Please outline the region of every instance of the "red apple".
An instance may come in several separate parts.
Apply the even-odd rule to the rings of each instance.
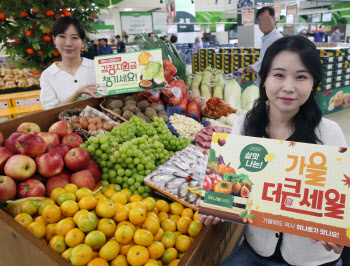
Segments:
[[[0,131],[0,147],[2,145],[4,141],[3,135]]]
[[[210,190],[214,191],[215,186],[218,182],[222,181],[222,177],[220,175],[216,174],[212,174],[208,176],[211,179],[212,185],[210,189]]]
[[[89,154],[88,153],[85,149],[81,148],[75,148],[73,149],[72,149],[65,155],[64,160],[66,167],[70,170],[74,172],[75,172],[86,169],[88,167],[90,160]]]
[[[37,135],[43,138],[45,142],[47,145],[51,143],[56,144],[60,144],[60,139],[57,134],[49,132],[39,132]]]
[[[35,179],[28,179],[18,184],[17,192],[17,196],[18,198],[37,197],[44,197],[46,192],[45,186],[39,181]]]
[[[15,155],[14,153],[7,148],[3,147],[0,147],[0,174],[4,173],[4,167],[7,161],[11,156]]]
[[[62,138],[61,144],[66,145],[71,149],[76,148],[80,146],[80,144],[84,143],[82,137],[77,134],[73,133],[71,133]]]
[[[6,139],[4,143],[4,147],[8,148],[11,151],[16,154],[17,153],[15,145],[17,138],[18,138],[23,135],[23,133],[19,133],[15,132],[16,133],[13,133]]]
[[[69,181],[62,177],[58,176],[55,176],[48,179],[46,185],[46,194],[49,198],[51,195],[51,193],[55,188],[60,187],[64,188],[68,183],[69,185]]]
[[[73,183],[78,186],[78,188],[86,187],[92,190],[93,189],[95,185],[94,178],[91,173],[87,170],[83,170],[72,174],[70,177],[70,182]]]
[[[68,182],[69,180],[69,179],[72,173],[68,170],[67,169],[63,169],[62,172],[57,175],[58,176],[65,178]]]
[[[16,141],[15,148],[16,146],[17,153],[24,155],[30,156],[30,157],[34,158],[44,153],[46,149],[46,144],[44,140],[39,136],[35,134],[23,134],[25,135],[19,137]]]
[[[44,177],[50,177],[55,176],[61,172],[63,170],[64,164],[62,157],[57,153],[55,152],[51,152],[53,153],[45,153],[37,157],[35,160],[37,167],[38,172]]]
[[[209,176],[205,176],[205,177],[203,185],[203,190],[211,190],[212,184],[212,182]]]
[[[97,183],[101,178],[101,174],[98,164],[92,161],[90,161],[90,162],[86,170],[87,170],[93,175],[95,183]]]
[[[31,157],[24,155],[14,155],[8,159],[5,165],[4,170],[5,174],[10,177],[17,181],[21,181],[29,178],[34,174],[36,170],[36,166],[35,162]]]
[[[55,133],[61,138],[62,138],[67,135],[71,133],[73,133],[73,131],[72,127],[68,122],[64,121],[59,121],[55,123],[49,128],[49,132]]]
[[[70,148],[68,146],[60,144],[56,144],[50,143],[52,144],[48,144],[46,150],[47,153],[51,152],[55,152],[59,154],[60,154],[60,155],[63,159],[68,152],[69,152]]]
[[[39,126],[37,124],[29,122],[25,122],[25,123],[20,124],[17,129],[17,132],[20,133],[29,133],[36,134],[40,132],[41,132],[41,130]]]
[[[1,202],[14,199],[16,195],[16,185],[13,179],[7,176],[1,176],[0,174],[0,202]]]

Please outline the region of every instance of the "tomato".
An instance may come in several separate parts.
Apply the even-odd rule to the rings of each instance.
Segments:
[[[50,29],[48,29],[44,32],[47,34],[51,33],[50,32]]]
[[[3,12],[0,12],[0,20],[6,20],[7,16],[4,15]]]
[[[62,12],[67,12],[69,10],[66,8],[62,8]]]
[[[54,16],[54,12],[52,10],[48,10],[46,13],[46,16]]]
[[[53,55],[55,56],[59,56],[59,51],[57,50],[55,51],[54,51]]]
[[[43,51],[39,51],[38,54],[40,56],[44,55],[43,54]]]
[[[72,16],[71,13],[72,12],[66,11],[68,12],[64,12],[64,16]]]
[[[206,176],[204,180],[203,189],[204,190],[210,190],[212,185],[212,182],[209,176]]]
[[[32,31],[27,30],[25,33],[25,35],[29,37],[32,33]]]
[[[217,183],[221,181],[222,181],[222,177],[220,175],[216,174],[211,174],[213,175],[209,175],[210,180],[211,178],[212,185],[210,189],[212,191],[214,191],[214,189]]]

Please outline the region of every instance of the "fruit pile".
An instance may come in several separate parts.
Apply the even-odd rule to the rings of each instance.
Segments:
[[[127,188],[131,190],[133,194],[140,194],[145,198],[149,196],[150,188],[143,185],[143,179],[159,165],[164,164],[172,155],[188,146],[190,141],[183,138],[172,135],[162,118],[154,117],[153,123],[148,123],[134,115],[130,120],[112,129],[111,133],[108,132],[104,135],[99,135],[95,137],[91,137],[83,144],[79,146],[85,149],[101,168],[102,172],[103,185],[102,194],[107,190],[109,184],[117,184],[115,188],[118,192],[123,188]]]
[[[93,189],[96,183],[100,180],[100,171],[98,165],[94,162],[90,161],[90,157],[87,151],[78,147],[83,143],[83,139],[78,135],[72,132],[72,126],[63,120],[55,123],[49,128],[49,132],[41,132],[39,125],[32,123],[23,123],[17,128],[17,132],[13,133],[3,142],[2,134],[0,132],[0,202],[16,198],[33,197],[43,197],[45,194],[50,195],[52,190],[57,187],[63,187],[69,183],[75,183],[79,188],[86,187]]]
[[[170,204],[163,200],[157,200],[151,197],[143,198],[139,195],[133,195],[129,189],[124,189],[117,193],[111,184],[105,192],[94,195],[90,189],[86,188],[79,189],[75,184],[69,184],[62,188],[55,188],[51,194],[51,199],[47,199],[39,203],[31,198],[21,204],[21,213],[16,216],[15,220],[48,245],[65,259],[75,265],[116,265],[161,265],[166,264],[172,266],[177,265],[180,260],[202,228],[202,224],[198,221],[199,217],[198,212],[194,213],[191,209],[183,207],[180,203],[174,202]]]

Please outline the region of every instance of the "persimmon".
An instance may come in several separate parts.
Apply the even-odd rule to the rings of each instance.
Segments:
[[[46,34],[43,38],[45,42],[51,42],[51,37],[47,35]]]
[[[98,16],[96,14],[92,14],[92,17],[96,18]]]
[[[66,8],[62,8],[62,12],[67,12],[69,10]]]
[[[68,12],[64,12],[64,16],[72,16],[71,12],[67,11]]]
[[[57,50],[53,52],[54,57],[55,56],[59,56],[59,51]]]
[[[22,41],[20,40],[15,38],[15,40],[14,38],[15,42],[19,43],[20,42]]]
[[[33,14],[34,13],[39,13],[39,11],[34,9],[34,8],[33,6],[31,10]]]
[[[29,16],[28,12],[24,11],[21,12],[21,17],[28,17]]]
[[[46,13],[46,16],[54,16],[54,12],[52,10],[48,10]]]
[[[3,12],[0,12],[0,19],[2,20],[6,20],[7,16],[4,15]]]
[[[214,192],[225,194],[229,194],[228,195],[232,193],[232,188],[233,184],[231,182],[227,181],[221,181],[219,182],[215,185]]]
[[[45,32],[47,34],[51,33],[50,32],[50,29],[46,29]]]
[[[29,37],[32,33],[32,31],[27,30],[25,33],[25,35]]]
[[[34,49],[30,48],[27,48],[26,51],[28,54],[34,54]]]
[[[44,55],[43,54],[43,51],[39,51],[38,54],[40,56]]]
[[[32,73],[35,75],[40,75],[41,72],[40,71],[36,71],[34,69]]]

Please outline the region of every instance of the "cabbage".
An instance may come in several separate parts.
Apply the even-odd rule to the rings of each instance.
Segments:
[[[224,101],[228,104],[230,104],[232,108],[236,109],[240,109],[241,107],[241,88],[235,79],[231,79],[233,80],[228,81],[225,88],[224,93]]]
[[[235,113],[233,113],[229,115],[226,117],[226,124],[232,126],[233,126],[233,125],[235,121],[238,117]]]
[[[154,81],[156,84],[160,84],[165,82],[164,74],[163,67],[160,72],[159,70],[159,73],[154,77]]]
[[[253,85],[251,85],[244,90],[241,96],[242,108],[244,110],[249,111],[253,107],[256,100],[257,99],[259,98],[259,89],[257,86]]]
[[[145,72],[143,76],[143,80],[151,80],[159,73],[162,68],[162,66],[159,62],[155,61],[151,61],[153,62],[149,62],[145,68]]]

